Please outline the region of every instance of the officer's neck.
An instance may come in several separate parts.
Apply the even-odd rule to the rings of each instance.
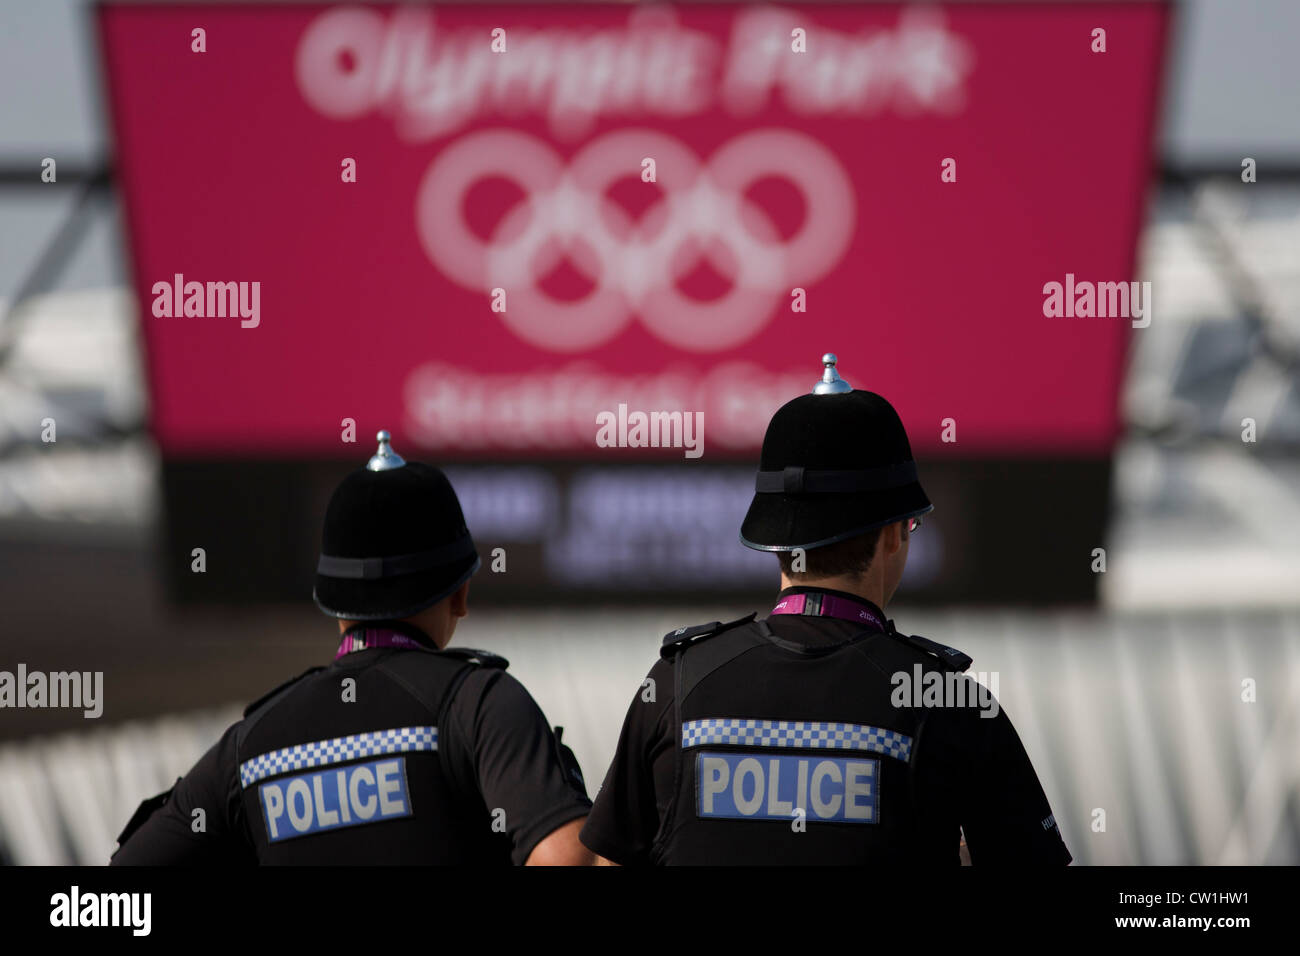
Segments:
[[[437,650],[444,650],[450,641],[455,628],[454,619],[448,621],[427,613],[399,620],[378,622],[376,626],[387,627],[404,632],[422,642],[430,643]],[[348,620],[339,620],[338,624],[340,635],[351,628],[366,623]]]
[[[842,592],[866,599],[882,610],[884,610],[887,599],[883,580],[874,575],[843,575],[812,578],[802,574],[795,581],[782,572],[781,579],[781,591],[791,588],[816,588]]]

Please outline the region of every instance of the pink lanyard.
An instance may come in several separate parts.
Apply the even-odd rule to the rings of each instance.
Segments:
[[[862,603],[833,595],[821,593],[796,593],[783,598],[772,610],[772,614],[793,614],[825,616],[869,624],[882,631],[889,629],[874,610]]]
[[[392,647],[427,650],[431,649],[416,640],[406,635],[386,629],[356,629],[345,634],[335,656],[335,661],[350,653],[373,648]]]

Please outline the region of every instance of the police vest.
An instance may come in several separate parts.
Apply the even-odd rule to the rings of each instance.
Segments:
[[[440,733],[456,687],[478,666],[506,668],[506,660],[484,652],[457,648],[440,651],[373,649],[345,655],[326,668],[315,668],[249,706],[237,736],[241,813],[261,864],[511,864],[511,843],[507,834],[496,831],[476,784],[444,759]],[[344,678],[356,681],[344,701]]]
[[[926,711],[892,705],[890,674],[910,671],[914,664],[959,671],[969,658],[941,645],[889,632],[865,631],[834,645],[805,645],[781,639],[752,614],[743,620],[679,631],[665,638],[664,656],[673,658],[675,689],[676,782],[674,799],[665,813],[650,856],[658,864],[817,865],[883,863],[922,865],[935,861],[917,857],[944,843],[918,834],[911,767]],[[958,834],[952,830],[949,855],[941,863],[955,860]]]

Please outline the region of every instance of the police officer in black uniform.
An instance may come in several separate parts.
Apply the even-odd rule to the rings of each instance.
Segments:
[[[378,453],[338,486],[327,508],[315,590],[315,601],[326,614],[339,619],[342,638],[333,662],[303,674],[256,701],[171,791],[143,804],[120,838],[113,864],[263,863],[268,864],[584,864],[592,859],[577,837],[590,805],[577,763],[523,686],[505,672],[507,661],[487,652],[447,647],[458,619],[467,613],[469,579],[481,565],[453,488],[439,469],[399,458],[380,431]]]
[[[898,632],[883,611],[901,579],[911,535],[933,507],[921,487],[904,427],[892,406],[878,394],[851,388],[835,371],[835,355],[827,354],[822,382],[778,410],[766,431],[753,501],[741,529],[741,544],[779,554],[783,587],[770,616],[683,628],[666,636],[660,656],[627,713],[616,754],[580,837],[605,862],[617,864],[847,864],[956,865],[963,833],[973,864],[1064,865],[1071,860],[1029,759],[1005,713],[963,673],[971,658],[950,647]],[[921,697],[902,692],[918,679],[941,696]]]

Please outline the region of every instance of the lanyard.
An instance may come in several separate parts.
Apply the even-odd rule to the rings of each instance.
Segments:
[[[865,622],[882,631],[888,631],[886,624],[874,610],[864,603],[830,594],[818,593],[796,593],[783,598],[772,610],[772,614],[794,614],[824,616],[859,622]]]
[[[394,647],[408,649],[431,650],[427,646],[409,636],[387,629],[354,629],[344,635],[335,657],[335,661],[351,653],[368,649]]]

